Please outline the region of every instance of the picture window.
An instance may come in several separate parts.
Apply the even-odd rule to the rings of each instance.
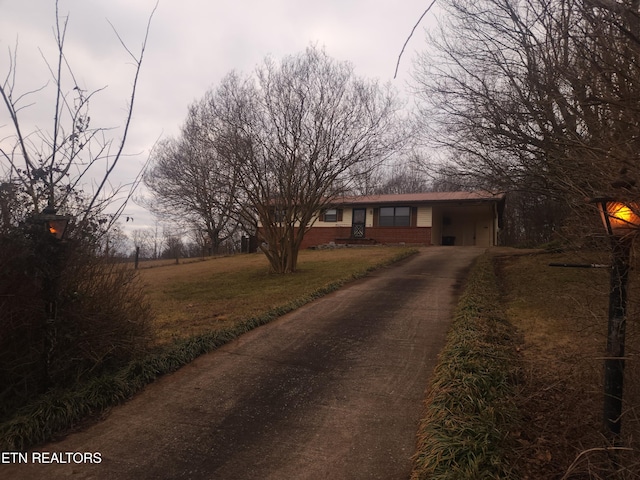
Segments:
[[[379,210],[379,226],[410,226],[411,222],[411,207],[381,207]]]

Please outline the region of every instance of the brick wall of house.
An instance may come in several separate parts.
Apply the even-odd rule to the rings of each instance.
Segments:
[[[365,233],[365,239],[373,240],[379,244],[396,244],[400,243],[426,245],[431,245],[431,227],[367,227]],[[348,243],[351,233],[351,227],[325,227],[321,228],[313,228],[306,233],[301,248],[307,248],[313,246],[327,244],[331,242],[342,243]]]
[[[323,227],[321,228],[312,228],[306,233],[302,243],[301,248],[308,248],[312,246],[327,244],[331,242],[336,242],[337,239],[344,238],[349,238],[351,231],[351,227]]]
[[[431,227],[370,227],[366,229],[365,237],[375,239],[377,243],[390,244],[404,243],[411,244],[418,244],[431,245]]]

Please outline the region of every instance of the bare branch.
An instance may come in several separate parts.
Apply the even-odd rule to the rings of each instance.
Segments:
[[[134,104],[139,76],[150,30],[152,19],[158,7],[159,2],[156,3],[148,19],[144,37],[139,56],[133,55],[130,50],[126,47],[117,33],[118,38],[135,62],[136,66],[133,84],[129,102],[129,106],[124,128],[124,132],[116,154],[111,164],[107,168],[107,170],[87,207],[84,218],[86,219],[111,174],[117,165],[124,149],[131,122],[133,115]]]
[[[401,59],[406,47],[413,35],[416,29],[423,19],[433,6],[437,0],[432,0],[431,4],[427,8],[420,17],[412,29],[402,48],[398,58],[393,78],[396,79]]]

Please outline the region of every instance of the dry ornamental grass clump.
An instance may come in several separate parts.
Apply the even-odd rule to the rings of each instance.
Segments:
[[[518,373],[516,346],[518,341],[515,330],[505,319],[500,305],[498,288],[491,260],[485,256],[480,258],[474,267],[456,310],[452,327],[435,371],[426,403],[426,414],[421,424],[413,479],[454,480],[489,478],[516,478],[513,467],[507,460],[507,453],[510,449],[512,425],[518,425],[518,413],[515,407],[514,396]]]

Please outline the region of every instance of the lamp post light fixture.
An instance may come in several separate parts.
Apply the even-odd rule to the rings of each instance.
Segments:
[[[603,224],[611,242],[612,258],[610,284],[607,341],[607,347],[605,359],[604,386],[604,403],[603,416],[605,427],[616,436],[620,435],[621,425],[623,388],[625,361],[624,357],[627,301],[627,288],[630,266],[630,257],[632,242],[635,234],[640,228],[640,217],[638,213],[638,205],[623,202],[610,198],[599,198],[592,201],[598,206]]]
[[[41,213],[34,216],[32,220],[34,223],[43,225],[45,231],[52,235],[59,240],[63,240],[67,231],[67,227],[70,220],[70,216],[60,215],[56,214],[56,210],[52,205],[48,205]]]

